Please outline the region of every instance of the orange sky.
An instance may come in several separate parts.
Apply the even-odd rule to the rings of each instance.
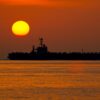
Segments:
[[[49,0],[1,0],[1,3],[5,5],[44,5],[49,2],[46,2]]]
[[[0,30],[1,34],[0,35],[0,49],[1,55],[0,53],[0,58],[7,56],[8,52],[17,51],[30,51],[33,44],[38,44],[38,38],[42,36],[45,40],[51,52],[52,51],[81,51],[82,47],[85,51],[100,51],[100,0],[0,0],[0,21],[1,25],[0,26]],[[11,25],[17,20],[24,20],[28,22],[29,23],[31,27],[31,31],[29,35],[25,37],[21,37],[21,38],[13,36],[12,32],[11,31]]]
[[[98,0],[93,1],[95,0],[0,0],[1,5],[35,5],[50,6],[60,6],[61,8],[61,6],[65,7],[69,7],[72,6],[70,7],[79,6],[95,6],[93,5],[97,6],[98,5],[99,6],[100,1]]]

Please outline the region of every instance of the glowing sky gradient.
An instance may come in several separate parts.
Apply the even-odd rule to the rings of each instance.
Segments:
[[[1,3],[5,5],[44,5],[48,3],[48,1],[46,0],[1,0]]]
[[[90,6],[88,7],[95,5],[96,7],[98,3],[99,6],[100,1],[98,0],[93,1],[95,0],[0,0],[0,3],[3,5],[35,5],[50,6],[56,6],[67,7],[82,6]]]
[[[33,44],[38,44],[38,38],[42,36],[45,40],[47,45],[48,45],[50,51],[68,51],[66,52],[73,51],[81,51],[83,47],[84,51],[90,52],[93,51],[100,51],[100,0],[0,0],[0,27],[0,33],[1,31],[0,38],[0,58],[2,58],[6,57],[9,52],[18,51],[30,51],[32,47]],[[31,30],[30,35],[21,38],[13,36],[11,30],[12,23],[18,20],[23,20],[27,21],[30,25],[31,26]]]

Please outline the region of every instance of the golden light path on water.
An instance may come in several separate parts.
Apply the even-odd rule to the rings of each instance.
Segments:
[[[0,100],[16,100],[14,99],[23,100],[100,100],[100,61],[12,61],[6,60],[8,61],[0,61]]]

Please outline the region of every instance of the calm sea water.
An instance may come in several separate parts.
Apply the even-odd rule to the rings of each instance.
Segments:
[[[100,61],[8,61],[10,60],[5,61],[1,60],[3,61],[0,61],[0,100],[100,100]]]

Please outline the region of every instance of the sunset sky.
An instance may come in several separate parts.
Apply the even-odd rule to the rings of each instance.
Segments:
[[[91,52],[100,51],[100,0],[0,0],[0,57],[1,59],[6,57],[8,53],[13,52],[20,52],[18,51],[25,52],[30,52],[32,48],[33,43],[34,44],[38,45],[39,41],[37,40],[41,37],[43,37],[45,41],[48,46],[50,51],[54,51],[63,52],[63,51],[70,52],[74,51],[77,52],[82,50],[82,47],[85,52]],[[18,20],[24,20],[28,22],[31,28],[30,34],[26,36],[22,37],[18,37],[13,35],[11,29],[13,23]]]

